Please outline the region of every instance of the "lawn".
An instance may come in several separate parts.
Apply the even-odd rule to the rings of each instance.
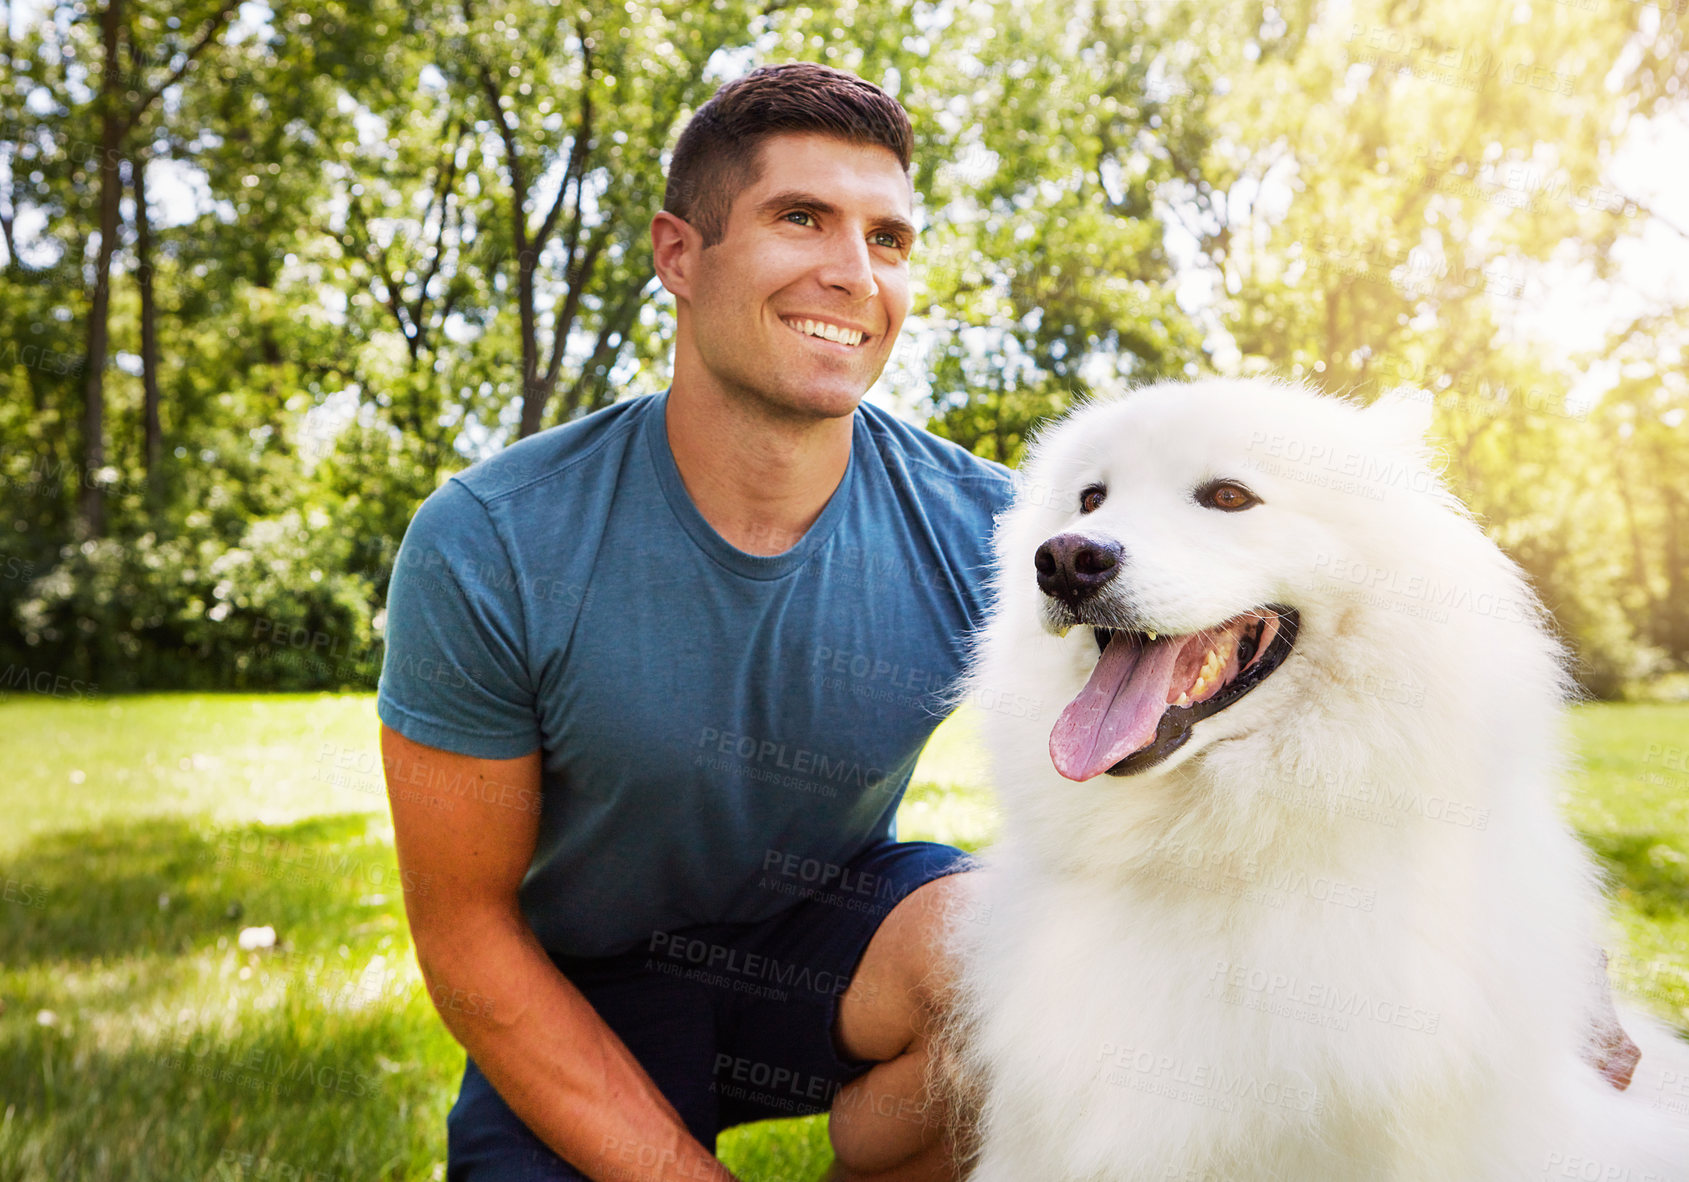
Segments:
[[[0,1182],[75,1180],[283,1179],[316,1182],[443,1178],[443,1122],[463,1060],[423,992],[407,938],[377,757],[372,696],[152,696],[70,704],[16,696],[0,703],[0,818]],[[1620,987],[1689,1027],[1689,706],[1589,706],[1577,710],[1574,724],[1586,767],[1565,801],[1571,817],[1611,870],[1624,944],[1614,948],[1613,974]],[[966,718],[944,726],[923,761],[900,818],[900,837],[946,840],[972,849],[990,837],[993,824]],[[748,1182],[813,1182],[830,1160],[821,1117],[734,1129],[722,1138],[721,1155]],[[246,951],[236,943],[243,927],[274,926],[276,948]]]

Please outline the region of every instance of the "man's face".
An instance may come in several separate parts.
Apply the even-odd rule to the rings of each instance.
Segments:
[[[891,150],[814,134],[787,134],[763,142],[759,180],[735,197],[724,238],[701,252],[692,278],[689,305],[693,342],[705,370],[729,393],[752,398],[778,414],[827,418],[850,414],[885,366],[909,307],[909,257],[913,234],[912,195],[908,179]]]

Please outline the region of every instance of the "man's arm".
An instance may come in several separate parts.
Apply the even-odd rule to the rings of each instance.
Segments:
[[[406,891],[406,908],[423,977],[443,1021],[515,1113],[554,1151],[597,1182],[732,1181],[733,1177],[688,1131],[683,1121],[626,1047],[546,955],[518,907],[518,889],[536,846],[541,779],[540,754],[505,760],[478,759],[415,743],[383,725],[381,741],[402,881],[428,887]],[[422,797],[411,785],[463,782],[485,790]]]

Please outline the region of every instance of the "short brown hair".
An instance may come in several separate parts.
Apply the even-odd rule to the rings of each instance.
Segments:
[[[882,146],[894,153],[906,174],[910,168],[913,137],[907,111],[880,88],[850,73],[810,62],[763,67],[722,86],[696,113],[680,136],[671,159],[662,209],[694,225],[707,248],[723,238],[735,195],[758,181],[761,143],[776,134],[817,132],[859,144]]]

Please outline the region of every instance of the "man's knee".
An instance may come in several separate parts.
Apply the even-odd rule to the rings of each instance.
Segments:
[[[876,931],[839,1005],[834,1039],[850,1057],[884,1062],[908,1051],[941,1016],[956,970],[950,951],[953,926],[979,916],[980,883],[977,872],[962,872],[927,882],[900,901]]]

